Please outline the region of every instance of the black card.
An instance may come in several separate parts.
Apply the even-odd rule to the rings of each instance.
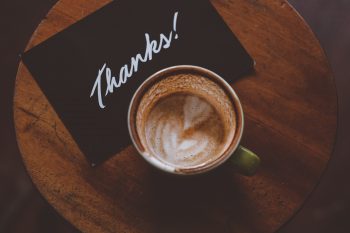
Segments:
[[[172,1],[156,0],[116,0],[106,6],[23,54],[22,58],[53,107],[91,164],[98,164],[127,146],[131,143],[127,127],[127,114],[128,106],[134,92],[143,81],[152,74],[164,68],[175,65],[198,65],[214,71],[231,83],[253,67],[253,61],[208,0],[176,0]]]

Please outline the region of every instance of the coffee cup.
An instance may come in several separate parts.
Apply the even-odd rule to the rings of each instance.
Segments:
[[[260,163],[260,159],[256,154],[240,145],[244,127],[244,116],[241,102],[232,87],[219,75],[203,67],[187,65],[180,65],[164,69],[152,75],[144,81],[136,91],[129,105],[128,118],[128,125],[130,136],[135,147],[141,156],[154,167],[166,172],[178,175],[190,175],[206,173],[229,160],[234,168],[241,174],[250,176],[255,174]]]

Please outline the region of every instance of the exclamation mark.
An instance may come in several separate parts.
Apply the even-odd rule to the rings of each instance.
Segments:
[[[178,34],[176,33],[177,29],[177,23],[178,13],[177,11],[174,15],[173,26],[173,30],[176,34],[175,35],[175,39],[178,39]]]

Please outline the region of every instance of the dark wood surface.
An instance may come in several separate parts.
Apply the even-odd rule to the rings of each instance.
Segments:
[[[20,65],[16,81],[14,111],[17,138],[24,162],[35,184],[48,201],[67,219],[84,232],[273,232],[289,219],[300,206],[318,181],[331,155],[336,131],[336,94],[329,66],[322,50],[309,28],[285,1],[225,1],[212,1],[225,20],[257,62],[256,73],[233,84],[241,99],[246,113],[246,127],[243,144],[257,152],[263,159],[262,168],[254,178],[247,178],[234,174],[228,165],[211,174],[197,178],[179,179],[156,172],[145,163],[131,146],[101,166],[95,169],[90,168],[69,134],[24,66]],[[42,41],[98,8],[107,2],[62,0],[53,8],[34,34],[28,48]]]

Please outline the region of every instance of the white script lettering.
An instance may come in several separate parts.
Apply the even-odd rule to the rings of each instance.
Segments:
[[[103,74],[105,79],[107,87],[105,91],[104,96],[114,92],[115,88],[116,89],[122,86],[121,85],[126,83],[129,78],[135,73],[139,70],[139,63],[145,63],[153,59],[153,55],[160,53],[162,50],[170,48],[173,39],[178,39],[178,34],[176,33],[178,12],[175,12],[173,20],[173,28],[168,35],[164,35],[162,32],[159,36],[159,42],[151,39],[149,34],[145,32],[145,37],[146,45],[145,50],[142,56],[140,52],[133,57],[131,57],[130,65],[126,64],[121,67],[119,73],[119,77],[112,76],[112,71],[107,65],[107,63],[104,63],[101,69],[99,69],[95,82],[91,91],[90,98],[91,98],[97,93],[98,102],[101,109],[106,107],[103,100],[102,85],[102,80]]]

